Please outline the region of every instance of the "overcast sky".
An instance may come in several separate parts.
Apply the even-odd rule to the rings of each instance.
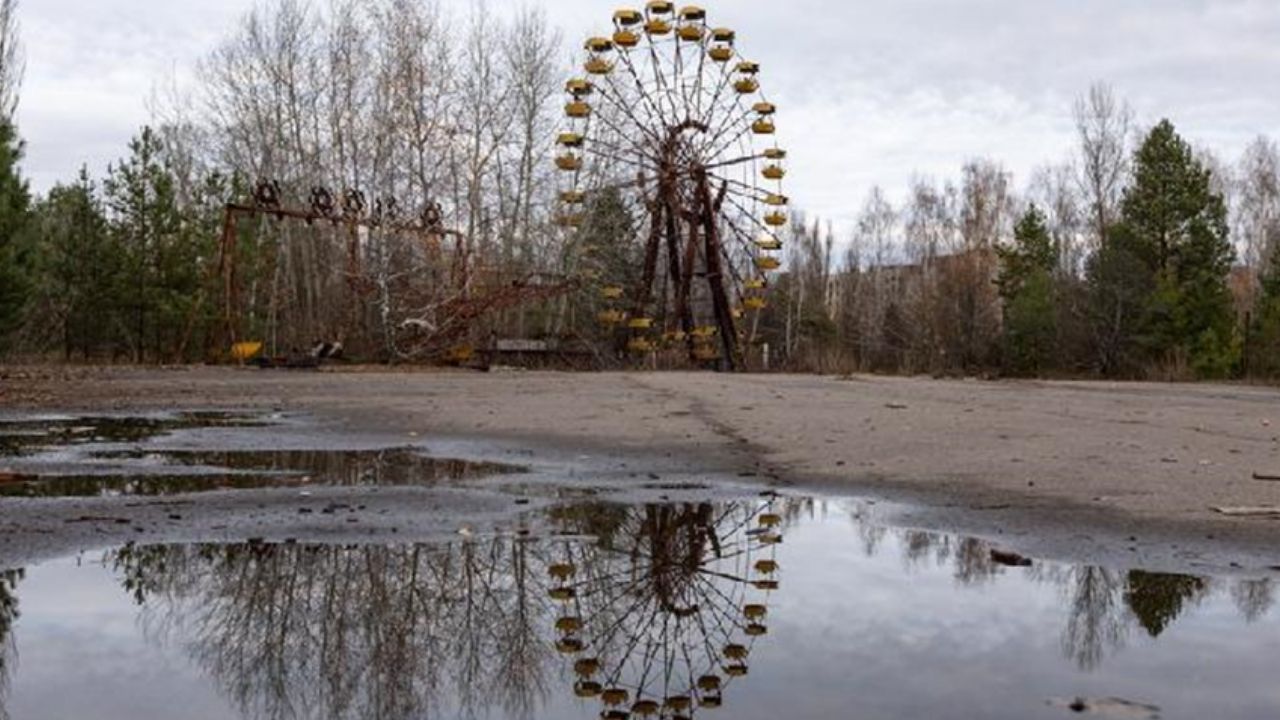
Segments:
[[[893,0],[889,2],[814,0],[722,0],[707,3],[712,24],[738,28],[740,49],[764,65],[763,88],[780,107],[780,141],[792,152],[788,190],[798,205],[847,227],[872,185],[879,184],[899,198],[914,173],[940,178],[956,175],[965,160],[983,155],[1002,161],[1022,183],[1036,166],[1065,158],[1074,143],[1070,105],[1095,80],[1105,80],[1132,102],[1143,124],[1169,116],[1190,139],[1234,161],[1249,140],[1261,133],[1280,138],[1280,0]],[[126,141],[147,118],[146,99],[156,82],[175,74],[179,78],[224,35],[254,0],[22,0],[21,16],[29,64],[18,122],[28,145],[26,171],[38,191],[73,175],[84,162],[96,173],[123,153]],[[573,41],[607,28],[616,0],[542,0],[552,21]],[[500,13],[518,0],[490,0]],[[469,0],[440,0],[464,12]]]

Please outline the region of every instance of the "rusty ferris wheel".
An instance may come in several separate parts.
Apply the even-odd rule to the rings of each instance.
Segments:
[[[780,268],[781,232],[788,224],[788,197],[782,193],[786,154],[774,141],[776,107],[762,95],[758,64],[740,56],[735,30],[712,25],[704,8],[654,0],[643,9],[620,9],[614,14],[612,35],[587,39],[584,75],[567,81],[566,130],[558,136],[559,153],[555,161],[562,175],[560,224],[579,242],[580,273],[599,299],[598,321],[615,332],[629,351],[642,354],[658,351],[685,353],[692,362],[740,370],[744,365],[743,346],[751,339],[759,311],[766,307],[767,273]],[[636,238],[603,237],[591,231],[593,203],[607,191],[619,198],[633,219]],[[634,241],[643,249],[639,272],[622,273],[602,260],[609,244]]]

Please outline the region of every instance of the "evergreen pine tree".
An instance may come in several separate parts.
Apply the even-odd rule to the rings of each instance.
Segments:
[[[1002,265],[997,282],[1003,302],[1003,329],[1006,366],[1012,373],[1034,375],[1044,371],[1052,358],[1056,335],[1053,270],[1056,264],[1057,252],[1041,211],[1032,205],[1015,228],[1014,244],[996,249]]]
[[[1195,157],[1190,145],[1178,135],[1173,125],[1166,119],[1153,128],[1134,155],[1134,179],[1124,196],[1121,209],[1122,223],[1129,240],[1128,251],[1137,257],[1155,279],[1155,289],[1149,298],[1141,337],[1152,361],[1175,367],[1185,362],[1201,377],[1220,377],[1231,371],[1237,356],[1231,300],[1226,280],[1235,256],[1228,236],[1227,209],[1223,197],[1212,190],[1211,173]]]
[[[18,136],[16,128],[10,121],[0,120],[0,354],[9,349],[12,335],[21,322],[30,289],[30,266],[32,259],[32,242],[26,231],[30,215],[31,196],[27,181],[20,176],[19,165],[24,153],[24,145]]]

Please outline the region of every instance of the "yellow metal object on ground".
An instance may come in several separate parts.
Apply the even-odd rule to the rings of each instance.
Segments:
[[[259,341],[236,342],[231,349],[231,356],[234,360],[242,362],[249,360],[255,357],[262,351],[264,344]]]
[[[447,361],[455,363],[464,363],[473,359],[475,355],[475,348],[470,345],[461,345],[450,349],[446,356]]]

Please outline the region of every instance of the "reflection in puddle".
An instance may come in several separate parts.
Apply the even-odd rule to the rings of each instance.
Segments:
[[[183,717],[267,718],[572,717],[578,718],[713,717],[716,707],[735,718],[866,717],[1058,718],[1071,712],[1054,698],[1128,698],[1161,706],[1162,717],[1261,717],[1280,706],[1280,693],[1270,675],[1278,647],[1271,581],[1214,579],[1039,563],[1013,568],[982,541],[875,527],[806,500],[763,499],[729,504],[579,505],[553,510],[551,538],[490,537],[429,546],[314,546],[290,544],[131,546],[99,556],[50,564],[0,578],[0,631],[6,634],[3,670],[13,677],[7,704],[14,717],[170,718],[165,692],[182,687]]]
[[[184,413],[137,416],[54,417],[12,420],[0,420],[0,456],[19,456],[50,448],[107,443],[133,443],[145,441],[177,430],[222,427],[262,427],[268,424],[262,417],[248,414],[223,412],[184,412]]]
[[[375,450],[201,451],[114,451],[94,453],[96,459],[135,463],[127,474],[16,476],[0,483],[0,496],[35,497],[155,496],[229,489],[245,489],[315,485],[354,487],[381,486],[423,486],[445,481],[458,481],[523,471],[519,466],[428,457],[411,448],[395,448]],[[167,467],[184,472],[164,472]]]

